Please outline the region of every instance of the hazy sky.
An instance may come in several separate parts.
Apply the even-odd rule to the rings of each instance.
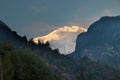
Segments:
[[[0,19],[4,22],[11,28],[16,31],[21,35],[26,35],[30,38],[31,37],[40,36],[38,35],[43,35],[47,34],[53,30],[59,27],[73,25],[80,26],[89,27],[90,24],[98,19],[103,16],[113,16],[120,15],[120,0],[0,0]]]

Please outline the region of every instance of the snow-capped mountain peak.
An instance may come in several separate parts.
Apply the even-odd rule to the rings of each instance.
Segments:
[[[44,44],[47,44],[45,43],[49,42],[51,48],[54,49],[58,48],[59,52],[62,54],[68,54],[74,51],[76,43],[76,39],[79,34],[83,32],[86,32],[87,30],[87,29],[82,27],[76,26],[68,27],[70,26],[65,26],[60,28],[59,28],[55,30],[47,35],[39,37],[37,37],[33,39],[34,43],[38,44],[39,42],[39,41]]]

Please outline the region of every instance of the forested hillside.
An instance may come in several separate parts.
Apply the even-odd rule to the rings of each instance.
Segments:
[[[29,51],[25,50],[21,49],[23,50],[20,50],[16,49],[13,45],[9,43],[3,42],[4,43],[0,43],[0,50],[1,64],[2,66],[1,67],[3,80],[55,80],[57,79],[55,75],[48,66],[47,63],[44,62],[41,58]]]

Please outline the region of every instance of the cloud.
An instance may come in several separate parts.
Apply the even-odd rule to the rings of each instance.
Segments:
[[[26,33],[28,38],[39,36],[45,35],[54,30],[55,29],[57,28],[55,26],[44,23],[37,22],[39,23],[33,23],[26,25],[25,24],[22,28],[22,33],[23,31],[25,35]]]
[[[82,26],[86,28],[88,28],[91,24],[99,19],[99,17],[95,16],[94,17],[88,18],[77,20],[74,21],[74,20],[68,23],[69,25]]]
[[[79,34],[83,32],[86,32],[87,30],[87,29],[80,27],[76,26],[68,27],[70,26],[65,26],[61,28],[59,28],[57,29],[45,36],[42,36],[34,38],[33,40],[37,45],[39,40],[40,41],[42,41],[40,42],[46,44],[44,43],[49,42],[51,48],[53,49],[57,49],[57,47],[60,53],[65,55],[68,54],[72,53],[75,49],[76,43],[76,39],[78,35]]]
[[[92,15],[86,18],[79,18],[78,20],[78,17],[83,17],[81,16],[76,15],[78,14],[78,13],[75,14],[75,18],[70,22],[68,24],[70,25],[83,26],[87,28],[93,23],[99,19],[104,16],[113,16],[116,14],[114,13],[113,13],[112,9],[103,9],[105,10],[100,10],[100,12],[98,12],[94,15]],[[87,11],[87,7],[83,7],[83,9],[81,7],[79,11],[78,9],[79,15],[80,14],[80,10],[82,10],[86,15]],[[83,10],[84,8],[86,10]]]
[[[116,8],[107,8],[109,9],[104,9],[101,14],[101,16],[116,16],[120,15],[120,9]]]
[[[102,16],[112,16],[113,14],[112,10],[110,9],[105,9],[104,11],[103,9]]]

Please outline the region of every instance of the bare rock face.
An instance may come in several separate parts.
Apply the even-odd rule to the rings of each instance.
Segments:
[[[84,56],[86,56],[95,61],[99,61],[101,62],[117,68],[120,68],[120,16],[115,16],[117,17],[102,17],[102,18],[91,25],[86,33],[80,34],[77,39],[75,52],[73,54],[72,52],[72,56],[76,59],[78,59]]]

